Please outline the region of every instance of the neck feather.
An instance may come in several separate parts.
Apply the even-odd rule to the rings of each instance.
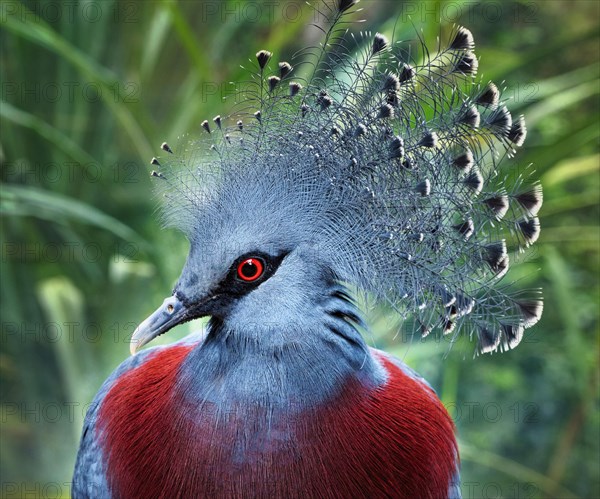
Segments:
[[[186,398],[195,404],[214,404],[217,410],[234,411],[249,404],[259,405],[268,409],[301,410],[314,406],[326,399],[336,397],[348,381],[355,381],[376,387],[383,382],[384,376],[380,366],[371,356],[369,350],[357,329],[363,323],[353,301],[341,286],[334,286],[303,320],[284,326],[260,322],[243,325],[223,319],[211,319],[206,340],[189,354],[182,366],[179,387],[184,391]]]

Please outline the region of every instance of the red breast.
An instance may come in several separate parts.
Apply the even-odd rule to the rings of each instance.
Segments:
[[[294,414],[267,411],[250,403],[230,413],[219,412],[215,406],[191,407],[185,403],[178,377],[178,368],[192,347],[178,346],[157,352],[140,366],[126,373],[115,383],[104,400],[99,418],[108,480],[115,496],[120,498],[261,497],[382,497],[433,498],[446,497],[449,483],[456,469],[456,447],[453,424],[442,404],[429,388],[409,376],[384,356],[378,356],[388,373],[388,381],[377,389],[367,389],[357,381],[348,381],[340,394],[325,407],[315,408]]]

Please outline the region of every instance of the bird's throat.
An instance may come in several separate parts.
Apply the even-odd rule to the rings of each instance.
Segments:
[[[267,411],[303,411],[337,396],[341,388],[351,380],[372,387],[378,386],[385,380],[378,363],[374,361],[357,331],[347,323],[339,326],[337,335],[325,328],[321,331],[302,331],[281,333],[282,341],[273,341],[272,337],[266,346],[260,339],[260,335],[279,335],[278,329],[258,328],[250,334],[245,330],[243,335],[227,328],[226,322],[212,321],[208,335],[204,343],[194,348],[182,362],[177,382],[179,390],[191,406],[204,407],[209,405],[219,412],[234,413],[245,407],[261,407]]]

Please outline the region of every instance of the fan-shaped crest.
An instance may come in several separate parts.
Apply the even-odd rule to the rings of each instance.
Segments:
[[[255,81],[232,116],[202,122],[204,138],[175,148],[162,145],[167,154],[153,161],[158,185],[166,196],[165,219],[183,230],[192,241],[211,237],[214,227],[235,220],[241,231],[253,231],[256,237],[290,246],[311,245],[340,278],[392,305],[405,319],[406,324],[426,336],[435,327],[447,334],[463,331],[476,337],[478,353],[511,348],[520,342],[524,330],[540,319],[542,304],[536,293],[525,299],[522,293],[512,295],[501,281],[510,264],[509,252],[534,244],[540,232],[537,214],[543,198],[538,184],[527,186],[511,158],[526,137],[524,118],[511,116],[496,85],[476,80],[478,66],[472,34],[465,28],[456,28],[445,47],[429,53],[420,41],[415,47],[389,41],[381,34],[364,33],[356,38],[343,32],[341,18],[356,2],[340,0],[330,12],[330,26],[320,47],[303,50],[292,63],[276,61],[266,49],[257,53]],[[308,60],[314,69],[307,78],[298,78],[294,69]]]

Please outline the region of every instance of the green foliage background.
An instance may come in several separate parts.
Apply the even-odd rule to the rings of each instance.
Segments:
[[[128,354],[127,340],[132,328],[168,296],[184,261],[187,245],[180,234],[160,230],[155,218],[148,163],[162,141],[176,142],[181,134],[199,135],[201,120],[226,113],[232,102],[220,98],[231,90],[227,82],[247,79],[248,61],[258,49],[268,48],[278,60],[290,59],[296,50],[319,41],[319,31],[308,26],[315,13],[301,1],[97,1],[53,2],[5,0],[0,9],[1,99],[1,278],[2,334],[0,344],[1,405],[0,477],[2,497],[67,497],[85,407],[104,379]],[[462,458],[464,497],[599,497],[599,354],[598,350],[599,264],[599,4],[594,1],[545,0],[513,2],[442,1],[410,2],[365,0],[354,19],[367,19],[351,29],[379,30],[398,39],[412,39],[417,28],[432,48],[438,35],[447,40],[454,22],[474,31],[483,79],[505,84],[511,110],[525,114],[530,135],[515,164],[533,164],[544,187],[545,204],[540,214],[543,230],[537,247],[511,277],[544,290],[545,309],[542,321],[528,333],[519,348],[506,354],[471,358],[472,346],[463,340],[448,353],[447,342],[430,340],[409,345],[393,337],[393,328],[382,310],[373,310],[371,343],[396,353],[431,381],[457,422]],[[198,323],[178,328],[161,341],[171,342]]]

